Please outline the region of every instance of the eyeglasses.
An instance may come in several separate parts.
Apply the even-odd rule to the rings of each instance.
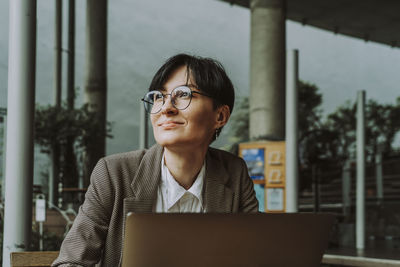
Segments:
[[[179,86],[175,88],[168,94],[163,94],[161,91],[155,90],[148,92],[141,100],[143,101],[145,109],[148,113],[153,114],[160,112],[162,108],[165,103],[166,95],[170,95],[172,104],[176,109],[183,110],[187,108],[190,104],[192,99],[193,94],[195,93],[209,97],[212,97],[209,95],[198,91],[194,91],[189,88],[186,84],[185,86]]]

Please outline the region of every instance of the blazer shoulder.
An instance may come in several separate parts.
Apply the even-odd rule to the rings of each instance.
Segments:
[[[145,149],[140,149],[142,150],[138,150],[120,153],[115,154],[104,157],[103,159],[107,165],[115,165],[122,164],[126,162],[132,163],[133,162],[137,162],[139,163],[148,150]]]
[[[211,157],[221,160],[224,162],[242,162],[243,160],[243,159],[235,155],[230,152],[223,150],[211,147],[210,146],[209,150]]]
[[[131,175],[134,175],[141,165],[146,166],[151,165],[152,161],[158,158],[162,155],[162,147],[158,146],[159,145],[155,145],[150,148],[115,154],[105,157],[101,159],[110,173],[115,173],[119,174],[124,173]]]

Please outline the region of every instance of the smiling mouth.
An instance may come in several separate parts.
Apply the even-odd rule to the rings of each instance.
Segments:
[[[182,125],[184,123],[172,121],[168,121],[166,122],[160,123],[159,126],[166,128],[171,128]]]

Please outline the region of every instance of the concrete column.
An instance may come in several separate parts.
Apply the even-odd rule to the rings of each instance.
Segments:
[[[284,140],[285,136],[285,55],[286,51],[285,30],[285,0],[250,0],[251,18],[250,85],[250,140]]]
[[[292,50],[287,52],[286,79],[286,212],[298,212],[298,50]]]
[[[365,91],[359,91],[357,95],[357,125],[356,130],[357,152],[357,172],[356,195],[356,248],[359,250],[363,250],[365,247],[365,113]]]
[[[108,0],[87,0],[86,13],[86,65],[85,88],[84,95],[85,101],[89,106],[89,110],[97,114],[101,129],[105,133],[106,128],[107,102],[107,14]],[[85,154],[85,179],[84,184],[86,188],[89,184],[90,174],[99,159],[105,155],[106,143],[106,138],[102,136],[93,139],[94,146]]]
[[[10,252],[27,250],[31,233],[32,211],[33,160],[33,127],[35,92],[35,67],[36,45],[36,0],[11,0],[10,4],[9,21],[9,47],[8,82],[8,116],[6,154],[6,177],[4,231],[3,244],[3,267],[10,267]]]

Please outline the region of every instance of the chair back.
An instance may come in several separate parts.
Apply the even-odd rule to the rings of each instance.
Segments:
[[[59,255],[59,251],[30,251],[28,252],[12,252],[11,255],[11,266],[14,267],[49,267],[58,256]]]

